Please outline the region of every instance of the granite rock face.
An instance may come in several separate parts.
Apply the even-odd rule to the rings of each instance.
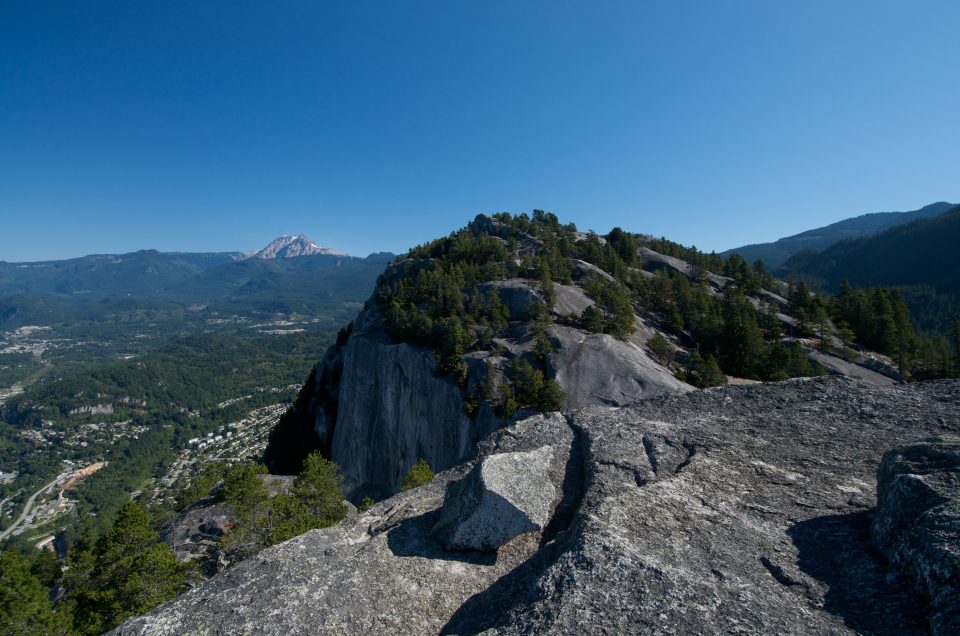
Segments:
[[[885,453],[878,474],[878,503],[876,516],[872,526],[874,539],[887,560],[911,580],[930,604],[930,623],[932,634],[960,634],[960,437],[942,437],[900,447]]]
[[[518,535],[543,529],[549,520],[549,516],[559,497],[561,472],[551,480],[551,465],[554,454],[552,446],[547,445],[531,451],[494,454],[484,458],[464,479],[452,483],[448,486],[440,518],[432,532],[445,547],[456,550],[495,550]]]
[[[339,465],[352,500],[370,494],[379,499],[398,490],[405,472],[422,457],[435,469],[445,469],[458,464],[472,454],[476,443],[500,424],[482,418],[472,419],[464,412],[464,393],[451,378],[440,374],[435,358],[425,349],[406,344],[393,344],[386,340],[380,315],[375,312],[366,312],[355,321],[353,332],[343,352],[343,366],[338,391],[338,409],[328,457]]]
[[[273,472],[296,472],[298,465],[287,465],[292,454],[317,449],[340,466],[349,500],[357,502],[366,495],[381,499],[398,491],[404,475],[421,457],[435,470],[445,470],[473,456],[479,441],[509,421],[498,417],[487,403],[471,417],[464,410],[467,393],[447,375],[441,373],[434,355],[424,347],[392,342],[385,332],[383,313],[373,306],[361,312],[335,347],[330,348],[316,367],[288,431],[275,431],[288,439],[286,450],[271,443],[266,460]],[[652,359],[641,345],[643,328],[633,340],[622,341],[606,334],[589,334],[577,328],[556,324],[548,330],[556,351],[548,359],[549,371],[568,393],[563,407],[570,409],[591,405],[621,405],[666,392],[692,390]],[[494,284],[511,313],[522,319],[530,303],[539,297],[529,281],[515,279]],[[532,357],[533,333],[527,324],[518,322],[502,344],[510,357]],[[478,380],[486,379],[486,360],[502,372],[511,360],[483,352],[481,357],[466,356],[470,371],[467,388],[474,388]],[[558,306],[573,311],[592,303],[578,287],[557,285]]]
[[[688,634],[929,634],[928,606],[908,576],[898,576],[876,550],[871,535],[877,469],[885,451],[922,438],[960,434],[960,383],[953,381],[877,387],[839,376],[659,396],[623,408],[591,407],[563,416],[535,417],[495,432],[479,445],[478,459],[444,472],[423,487],[397,495],[332,528],[313,531],[260,553],[147,615],[130,620],[116,631],[121,634],[243,633],[446,633],[535,634],[576,633]],[[446,488],[497,454],[534,452],[547,446],[554,450],[550,466],[564,465],[559,498],[543,530],[520,534],[493,551],[449,551],[430,533],[442,516]]]
[[[257,554],[149,614],[124,623],[115,634],[305,634],[400,634],[439,633],[457,610],[543,550],[543,544],[555,545],[568,526],[583,486],[582,456],[576,435],[563,415],[537,416],[493,434],[481,443],[477,460],[443,473],[422,487],[399,494],[331,528],[315,530]],[[551,446],[550,475],[560,474],[559,501],[548,512],[552,524],[540,532],[520,534],[492,553],[449,551],[429,535],[439,519],[445,491],[450,483],[461,479],[489,456],[535,452],[547,446]]]
[[[661,394],[687,392],[694,388],[679,380],[667,369],[653,360],[640,343],[642,336],[621,340],[607,334],[589,333],[563,325],[552,325],[548,330],[555,343],[555,351],[550,360],[556,379],[566,391],[565,409],[575,409],[593,405],[621,406]]]

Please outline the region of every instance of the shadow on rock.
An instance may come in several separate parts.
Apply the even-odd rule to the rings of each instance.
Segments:
[[[395,557],[417,557],[453,561],[458,561],[475,565],[483,565],[490,566],[495,564],[497,559],[497,552],[458,551],[446,550],[430,537],[430,532],[440,515],[439,509],[404,520],[396,526],[388,530],[388,546]]]
[[[585,459],[588,451],[589,439],[575,427],[573,444],[565,468],[561,500],[557,506],[550,522],[544,530],[539,549],[526,561],[493,583],[489,588],[469,598],[451,618],[441,631],[440,634],[476,634],[494,627],[508,619],[512,610],[537,601],[543,593],[537,587],[537,582],[546,571],[561,555],[572,547],[570,537],[565,534],[570,528],[581,505],[586,490]]]
[[[929,634],[925,611],[925,603],[892,571],[886,567],[870,541],[870,513],[864,511],[842,515],[827,515],[797,523],[787,531],[798,551],[798,566],[803,572],[825,584],[827,588],[822,601],[825,610],[841,618],[849,628],[863,634],[890,635]]]

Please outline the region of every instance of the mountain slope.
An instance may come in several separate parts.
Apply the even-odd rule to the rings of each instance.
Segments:
[[[871,237],[841,242],[817,253],[797,254],[783,265],[783,271],[794,271],[824,281],[832,288],[836,288],[844,277],[858,285],[915,285],[926,284],[943,293],[960,294],[960,252],[957,248],[960,243],[960,205],[939,216],[895,227]]]
[[[224,264],[207,270],[178,285],[164,291],[163,296],[186,303],[202,303],[220,311],[231,312],[244,308],[285,313],[308,313],[330,304],[348,301],[356,303],[362,295],[358,290],[369,290],[393,254],[372,255],[367,258],[316,254],[307,256],[267,258],[251,258]]]
[[[839,241],[872,235],[892,227],[939,215],[952,208],[954,204],[939,201],[912,212],[887,212],[866,214],[783,238],[771,243],[752,244],[725,251],[720,255],[728,256],[736,252],[751,263],[757,260],[763,260],[767,267],[774,269],[779,267],[791,256],[805,250],[821,250]]]
[[[837,243],[821,252],[797,254],[783,265],[782,273],[799,275],[815,285],[836,291],[844,278],[856,286],[876,285],[901,287],[921,328],[943,331],[960,307],[960,231],[960,205],[939,216],[895,227],[871,237]]]
[[[114,310],[121,299],[160,308],[169,313],[182,312],[189,305],[194,312],[198,306],[228,314],[247,315],[251,313],[328,314],[338,322],[349,318],[393,255],[388,253],[373,254],[366,258],[324,254],[268,259],[241,259],[238,253],[193,254],[189,253],[164,253],[151,250],[121,255],[99,255],[61,261],[30,263],[0,263],[0,328],[15,328],[30,324],[50,324],[80,320],[96,321]]]

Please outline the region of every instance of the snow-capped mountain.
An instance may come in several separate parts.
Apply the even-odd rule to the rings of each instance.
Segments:
[[[278,258],[286,258],[321,254],[324,255],[349,256],[331,248],[321,246],[301,233],[299,236],[284,235],[279,237],[262,249],[251,254],[251,258],[271,259]]]

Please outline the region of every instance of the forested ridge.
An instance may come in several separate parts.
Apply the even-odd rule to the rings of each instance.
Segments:
[[[960,313],[960,259],[955,245],[960,244],[960,206],[956,206],[942,214],[895,227],[870,237],[839,242],[821,251],[797,254],[784,264],[782,275],[803,279],[813,287],[831,293],[839,292],[844,280],[855,286],[879,286],[898,289],[910,308],[915,326],[923,332],[946,334],[952,329],[952,322]]]

